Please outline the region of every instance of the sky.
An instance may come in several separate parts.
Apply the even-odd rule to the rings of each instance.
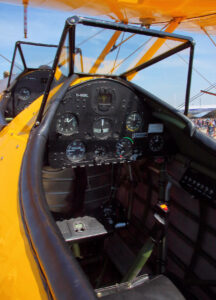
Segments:
[[[58,44],[64,25],[66,19],[76,13],[74,12],[66,12],[28,7],[28,38],[24,40],[24,24],[23,7],[14,5],[0,3],[0,79],[3,79],[3,72],[10,69],[10,63],[5,60],[2,56],[11,61],[16,40],[23,40],[42,43]],[[177,31],[175,32],[194,37],[196,44],[195,50],[194,67],[191,91],[191,97],[199,93],[201,89],[205,89],[216,82],[216,48],[204,34]],[[180,70],[173,68],[178,66],[185,69],[185,64],[181,58],[177,57],[175,63],[170,60],[165,64],[161,64],[157,82],[151,74],[143,76],[139,73],[135,81],[151,91],[156,92],[157,96],[161,95],[162,99],[166,100],[176,106],[182,101],[184,86],[181,86],[181,81]],[[216,96],[205,95],[198,98],[194,104],[216,104]],[[171,70],[172,68],[177,78],[174,80]],[[172,95],[166,94],[168,90],[172,91]],[[210,91],[216,93],[216,88]],[[167,76],[166,80],[164,76]]]

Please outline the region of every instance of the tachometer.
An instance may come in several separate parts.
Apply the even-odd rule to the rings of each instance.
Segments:
[[[73,162],[77,162],[83,159],[85,155],[85,150],[86,152],[85,145],[84,146],[83,142],[75,140],[68,145],[66,149],[66,155],[69,160]]]
[[[61,134],[67,136],[69,136],[73,134],[78,132],[78,122],[76,116],[71,113],[68,112],[63,114],[57,119],[56,126],[56,131]]]
[[[141,126],[142,122],[142,118],[140,114],[136,112],[134,112],[130,114],[129,115],[126,120],[126,129],[129,131],[133,132],[139,130]]]
[[[117,156],[121,158],[125,158],[131,155],[132,153],[132,144],[131,139],[125,138],[123,138],[117,142],[116,147],[116,152]]]
[[[100,139],[104,139],[108,137],[111,133],[111,124],[110,120],[103,118],[101,118],[97,120],[93,123],[93,132],[95,136],[96,137]]]

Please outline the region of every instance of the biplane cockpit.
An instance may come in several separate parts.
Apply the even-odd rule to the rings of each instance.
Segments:
[[[78,17],[72,17],[67,20],[52,68],[48,70],[38,69],[19,78],[14,88],[14,100],[11,110],[13,115],[23,108],[20,103],[26,103],[29,92],[26,87],[26,82],[34,74],[37,91],[42,91],[47,83],[36,121],[31,131],[24,157],[19,182],[19,190],[22,218],[29,241],[36,254],[35,259],[40,267],[44,286],[57,299],[81,299],[201,299],[199,295],[205,295],[205,299],[213,299],[216,269],[212,270],[210,264],[215,263],[212,251],[208,247],[215,232],[213,218],[207,218],[215,209],[216,188],[215,157],[216,145],[214,141],[200,133],[186,116],[188,111],[194,44],[192,39],[181,35],[158,31],[138,26]],[[173,71],[178,79],[169,84],[164,76],[157,83],[153,74],[169,67],[169,59],[181,52],[188,54],[188,64],[184,73]],[[185,97],[185,116],[166,102],[160,89],[178,91],[183,77],[185,81],[185,92],[180,91]],[[154,50],[157,44],[163,45],[166,41],[170,42],[156,54]],[[135,85],[133,78],[137,73],[140,77]],[[199,245],[204,238],[206,249]],[[151,71],[145,75],[144,71],[152,67]],[[134,53],[138,60],[133,64]],[[145,49],[145,54],[136,52]]]
[[[29,106],[32,102],[44,93],[46,85],[52,69],[51,68],[57,47],[56,45],[52,45],[37,43],[20,41],[16,42],[13,56],[9,75],[7,87],[1,100],[0,107],[1,119],[0,126],[2,127],[7,124],[7,121],[10,121],[15,117],[24,109]],[[55,84],[54,80],[53,86]]]

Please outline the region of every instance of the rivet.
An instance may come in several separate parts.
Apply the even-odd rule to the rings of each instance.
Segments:
[[[16,146],[16,149],[20,148],[19,147],[18,143]]]
[[[2,161],[4,157],[2,155],[1,159]]]

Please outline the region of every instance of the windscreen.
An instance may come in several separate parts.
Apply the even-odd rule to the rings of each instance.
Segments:
[[[109,29],[105,29],[82,25],[81,23],[76,26],[75,46],[76,44],[75,68],[75,72],[89,74],[87,73],[113,75],[119,75],[136,66],[164,52],[168,51],[168,47],[159,47],[159,51],[154,51],[155,43],[159,43],[164,44],[165,40],[161,38],[156,38],[143,35],[126,32],[117,31]],[[183,42],[170,41],[169,47],[173,48],[181,44]]]
[[[16,46],[16,50],[14,62],[12,67],[11,78],[11,82],[22,72],[25,70],[25,67],[21,56],[22,54],[26,65],[27,70],[28,69],[44,68],[46,67],[51,68],[52,66],[55,55],[56,54],[57,46],[50,46],[38,44],[29,44],[20,42],[20,49]]]

